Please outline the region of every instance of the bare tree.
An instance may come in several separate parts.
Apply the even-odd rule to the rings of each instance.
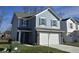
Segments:
[[[23,7],[23,12],[26,13],[30,14],[31,10],[31,8],[26,6]]]
[[[0,33],[1,31],[1,26],[5,16],[7,15],[7,12],[6,12],[2,10],[0,10]]]
[[[63,12],[62,12],[57,13],[59,14],[62,19],[64,14]]]
[[[1,28],[2,20],[2,16],[0,16],[0,26]]]
[[[37,7],[38,6],[33,7],[29,7],[25,6],[24,5],[23,10],[26,14],[27,11],[28,14],[33,13],[37,13],[43,11],[46,7],[45,6],[41,6]]]
[[[25,6],[23,7],[22,8],[24,13],[28,13],[29,14],[34,13],[32,14],[36,13],[35,14],[40,12],[48,8],[51,8],[52,10],[52,6],[32,6],[34,7],[29,6]]]

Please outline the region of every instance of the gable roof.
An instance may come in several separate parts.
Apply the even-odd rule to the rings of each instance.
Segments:
[[[66,21],[70,19],[71,18],[64,18],[66,19],[62,19],[62,21]]]
[[[72,17],[68,17],[70,18],[62,19],[62,21],[66,21],[70,19],[75,23],[79,24],[79,20],[76,19]]]
[[[29,12],[31,13],[25,12],[15,12],[14,14],[18,17],[26,17],[33,16],[38,13]]]
[[[36,15],[42,14],[43,12],[48,11],[51,13],[59,20],[62,18],[58,15],[57,14],[55,11],[49,8],[45,10],[44,10],[37,14]]]
[[[14,15],[18,18],[21,17],[19,18],[24,18],[25,17],[26,18],[34,16],[44,11],[46,11],[44,10],[40,12],[29,12],[31,13],[27,12],[14,12],[13,17]],[[54,12],[55,11],[49,8],[47,9],[46,10],[47,10],[51,13],[59,20],[62,19]],[[13,22],[13,18],[12,20],[11,24]]]
[[[60,20],[61,18],[55,11],[49,8],[48,7],[48,11],[50,11],[56,18]]]
[[[37,13],[33,13],[21,12],[15,12],[13,13],[13,17],[11,23],[12,25],[14,16],[16,16],[18,18],[27,18],[31,17]]]
[[[14,14],[18,17],[25,17],[34,16],[44,11],[46,11],[44,10],[40,12],[29,12],[31,13],[25,12],[15,12]],[[60,19],[59,15],[57,15],[57,13],[53,10],[49,8],[47,9],[46,10],[47,10],[51,13],[58,19]]]
[[[75,18],[75,20],[77,23],[78,25],[79,23],[79,18]]]

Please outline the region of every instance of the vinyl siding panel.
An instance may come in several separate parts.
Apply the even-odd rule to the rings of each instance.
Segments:
[[[69,19],[70,20],[67,20],[66,24],[67,22],[67,32],[74,32],[72,31],[76,30],[76,25],[73,21]],[[70,26],[70,22],[71,23],[73,24],[73,28],[71,30]]]
[[[18,19],[14,14],[12,21],[13,19],[12,28],[12,39],[15,40],[17,39],[17,31],[18,23]]]
[[[67,31],[67,26],[66,21],[60,21],[60,24],[61,30],[66,31]]]
[[[36,15],[36,28],[47,28],[56,29],[60,29],[60,22],[52,13],[51,14],[48,10],[38,15]],[[40,26],[39,24],[39,20],[41,17],[45,17],[46,19],[46,26]],[[51,26],[51,20],[57,20],[57,27],[55,26]]]

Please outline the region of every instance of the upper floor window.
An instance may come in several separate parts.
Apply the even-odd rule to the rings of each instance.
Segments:
[[[72,29],[73,28],[73,24],[71,22],[70,24],[70,28]]]
[[[51,26],[57,26],[57,20],[51,20]]]
[[[39,19],[39,25],[46,25],[46,18],[43,18],[43,17]]]
[[[22,26],[27,26],[27,22],[28,24],[27,20],[22,20]]]
[[[76,26],[77,31],[78,30],[78,26]]]

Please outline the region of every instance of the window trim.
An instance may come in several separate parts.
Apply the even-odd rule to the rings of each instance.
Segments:
[[[70,23],[70,28],[73,29],[73,23]]]
[[[18,28],[20,25],[20,20],[18,20]]]
[[[27,20],[23,19],[22,22],[22,26],[24,26],[24,27],[28,25],[28,24]]]
[[[46,22],[46,18],[44,17],[39,18],[39,25],[43,25],[46,26],[47,22]],[[45,22],[42,22],[42,20],[45,21]],[[42,23],[41,22],[42,22]]]
[[[51,20],[51,26],[53,26],[57,27],[57,20]],[[55,22],[54,23],[54,21],[55,21]]]

